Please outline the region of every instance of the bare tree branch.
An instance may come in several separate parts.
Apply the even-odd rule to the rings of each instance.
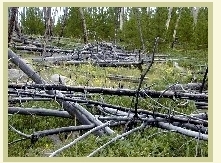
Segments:
[[[59,149],[52,153],[49,157],[53,157],[55,156],[64,150],[72,146],[78,142],[79,141],[83,139],[95,131],[99,130],[111,124],[109,123],[111,122],[108,122],[103,124],[99,126],[98,126],[87,132],[81,136],[76,139],[72,142]]]

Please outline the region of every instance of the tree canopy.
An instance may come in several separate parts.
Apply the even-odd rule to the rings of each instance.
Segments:
[[[208,7],[200,7],[197,13],[195,11],[193,7],[140,7],[82,7],[85,19],[89,40],[102,40],[115,41],[130,45],[133,48],[141,48],[143,43],[147,50],[152,43],[154,37],[159,36],[165,40],[165,44],[169,46],[174,41],[175,35],[186,48],[190,48],[192,49],[199,48],[199,46],[208,44]],[[62,36],[76,38],[83,38],[84,31],[83,31],[81,15],[78,7],[67,7],[67,15],[57,15],[57,21],[53,23],[53,35],[57,36],[61,35],[62,26],[64,26]],[[43,10],[37,7],[26,7],[22,10],[21,17],[21,28],[23,29],[23,33],[28,34],[36,34],[43,35],[45,30],[44,24],[44,17]],[[194,18],[197,20],[195,24]],[[65,25],[63,24],[65,19]]]

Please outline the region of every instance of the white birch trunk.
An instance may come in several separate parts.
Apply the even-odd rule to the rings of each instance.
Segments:
[[[195,26],[197,22],[198,13],[200,8],[201,7],[199,7],[194,8],[193,6],[192,10],[194,21]]]
[[[146,49],[145,48],[143,37],[141,25],[140,16],[138,13],[138,8],[135,8],[134,11],[135,17],[136,15],[138,29],[139,29],[140,40],[142,45],[142,50]]]
[[[181,7],[179,14],[178,18],[177,18],[174,30],[173,37],[175,41],[176,34],[176,30],[177,30],[180,18],[181,18],[182,9]]]
[[[124,29],[123,28],[123,26],[124,18],[123,20],[124,14],[124,7],[121,7],[120,10],[120,30]]]
[[[88,42],[88,37],[86,23],[84,15],[83,8],[81,7],[79,7],[79,11],[81,16],[82,23],[84,36],[84,43],[87,44]]]
[[[171,15],[173,7],[169,7],[168,16],[168,18],[166,24],[166,29],[168,30],[171,18]]]

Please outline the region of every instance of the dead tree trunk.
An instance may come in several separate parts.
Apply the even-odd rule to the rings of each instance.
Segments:
[[[173,7],[169,7],[168,16],[168,18],[166,24],[166,29],[168,30],[171,18],[171,15]]]
[[[115,30],[114,43],[115,45],[117,42],[117,38],[118,24],[119,12],[119,8],[118,7],[114,7],[115,19],[115,23],[114,21],[115,25]]]
[[[14,27],[16,33],[19,39],[20,39],[22,34],[21,35],[21,31],[18,21],[18,9],[16,12],[16,15]]]
[[[181,16],[182,10],[182,8],[180,8],[179,15],[176,21],[176,22],[173,35],[173,39],[174,41],[172,43],[171,47],[173,50],[175,42],[177,42],[178,37],[177,39],[176,34],[176,29],[177,31],[179,21]]]
[[[11,7],[10,10],[10,18],[8,22],[8,43],[12,42],[11,41],[12,36],[15,23],[16,18],[16,14],[18,10],[18,7]]]
[[[16,33],[19,39],[20,37],[21,39],[22,34],[21,33],[21,29],[20,28],[17,20],[15,20],[15,27],[14,25]]]
[[[47,7],[43,7],[43,16],[44,14],[43,18],[44,16],[44,22],[45,28],[46,30],[46,26],[47,22],[46,24],[47,20]]]
[[[119,19],[120,23],[120,30],[123,30],[123,26],[124,20],[123,22],[124,12],[124,7],[120,7],[120,21]]]
[[[55,26],[55,19],[57,15],[58,9],[57,11],[57,7],[56,7],[52,10],[51,21],[51,28],[52,32]]]
[[[138,10],[138,8],[134,8],[134,10],[133,11],[136,17],[138,29],[139,29],[140,41],[141,41],[142,49],[143,51],[145,48],[144,41],[142,31],[140,17]]]
[[[65,26],[66,26],[67,15],[68,11],[68,7],[65,7],[63,11],[64,12],[62,25],[61,30],[58,41],[58,45],[60,41],[60,39],[63,35]]]
[[[199,7],[194,8],[193,6],[192,10],[194,21],[194,25],[196,25],[197,21],[198,14],[200,7]]]
[[[8,21],[10,18],[10,13],[11,9],[12,8],[8,7]]]
[[[48,7],[43,9],[45,13],[46,10],[45,16],[46,26],[44,37],[44,48],[43,46],[44,50],[42,54],[42,58],[43,56],[44,58],[46,51],[45,49],[48,41],[51,37],[52,35],[52,22],[51,11],[51,7]]]
[[[45,37],[46,35],[50,37],[52,36],[52,22],[51,11],[51,7],[47,7],[46,12],[46,24]]]
[[[47,94],[54,95],[56,94],[56,96],[60,97],[60,99],[56,99],[56,100],[60,105],[64,107],[65,111],[67,111],[70,115],[74,117],[76,116],[80,123],[85,124],[94,124],[97,126],[102,125],[103,123],[97,119],[89,112],[85,108],[80,105],[76,103],[65,101],[61,99],[61,98],[65,96],[60,92],[51,90],[46,92]],[[37,73],[29,66],[26,65],[25,62],[20,59],[11,49],[8,49],[8,59],[10,59],[10,61],[16,65],[29,77],[37,84],[47,84],[47,81],[46,81]],[[108,127],[106,127],[102,130],[95,132],[100,135],[100,136],[104,134],[108,134],[110,135],[114,133],[114,131]]]
[[[81,16],[83,30],[84,36],[84,43],[87,44],[88,42],[88,36],[87,32],[86,23],[83,11],[83,8],[81,7],[79,7],[80,16]]]

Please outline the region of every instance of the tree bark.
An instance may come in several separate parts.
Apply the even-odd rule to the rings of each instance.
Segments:
[[[21,38],[21,30],[18,23],[18,10],[17,8],[15,21],[14,28],[14,29],[19,39]]]
[[[197,21],[198,14],[200,7],[199,7],[194,8],[193,6],[192,10],[194,21],[194,25],[196,25]]]
[[[18,24],[18,22],[19,21],[15,20],[15,27],[14,25],[16,33],[19,39],[21,38],[22,34],[21,35],[21,30]]]
[[[47,20],[47,12],[46,14],[47,10],[47,7],[43,7],[43,15],[45,28],[46,30],[46,25],[47,23],[46,24]]]
[[[45,50],[42,52],[42,57],[45,57],[46,55],[46,49],[45,51],[47,43],[50,38],[51,38],[52,34],[52,22],[51,11],[51,7],[45,7],[43,8],[45,23],[46,23],[45,26],[46,24],[45,28],[44,41],[43,49]]]
[[[134,10],[133,11],[136,17],[138,29],[139,29],[140,40],[142,45],[142,50],[146,49],[145,48],[143,36],[142,31],[141,25],[140,16],[138,12],[138,8],[134,8]]]
[[[83,8],[81,7],[79,7],[79,11],[81,16],[82,23],[84,36],[84,43],[87,44],[88,42],[88,37],[86,23],[83,11]]]
[[[11,41],[12,36],[14,27],[15,26],[16,14],[18,10],[18,7],[11,7],[10,10],[10,18],[8,22],[8,43],[12,42]]]
[[[114,43],[115,45],[117,42],[117,38],[118,24],[119,12],[119,8],[118,7],[114,7],[115,19],[115,30]]]
[[[168,16],[168,18],[166,24],[166,29],[168,30],[170,22],[171,16],[172,11],[173,7],[169,7]]]
[[[46,26],[45,37],[46,35],[50,37],[52,36],[52,22],[51,11],[51,7],[48,7],[46,10]]]
[[[76,116],[80,123],[88,125],[94,124],[97,126],[102,125],[102,122],[97,119],[94,118],[92,114],[83,107],[80,105],[76,103],[65,101],[62,99],[60,99],[65,97],[64,96],[60,91],[46,91],[47,94],[54,95],[56,94],[58,97],[62,97],[59,99],[56,99],[56,100],[60,105],[64,107],[64,110],[74,117]],[[24,63],[12,50],[8,49],[8,59],[10,59],[10,61],[16,65],[28,76],[37,84],[47,84],[47,82],[37,73],[31,68]],[[115,132],[108,127],[105,127],[103,130],[97,131],[97,134],[102,135],[105,133],[110,134],[110,135],[114,133]]]
[[[8,21],[10,18],[10,7],[8,7]]]
[[[53,15],[52,20],[51,24],[52,22],[52,29],[54,29],[55,23],[55,19],[57,15],[58,9],[57,11],[57,7],[56,6],[54,10],[53,8],[52,17]]]
[[[124,7],[121,7],[120,10],[120,30],[123,30],[123,25],[124,21],[123,16],[124,18]]]
[[[68,7],[65,7],[63,10],[64,14],[63,17],[63,21],[61,29],[61,32],[59,36],[58,43],[60,42],[60,39],[63,35],[65,26],[66,26],[67,15],[68,11]]]
[[[181,18],[182,8],[180,8],[179,15],[176,21],[175,27],[174,28],[173,39],[174,41],[172,43],[171,48],[173,48],[176,41],[177,41],[176,36],[176,30],[177,30],[180,18]]]

